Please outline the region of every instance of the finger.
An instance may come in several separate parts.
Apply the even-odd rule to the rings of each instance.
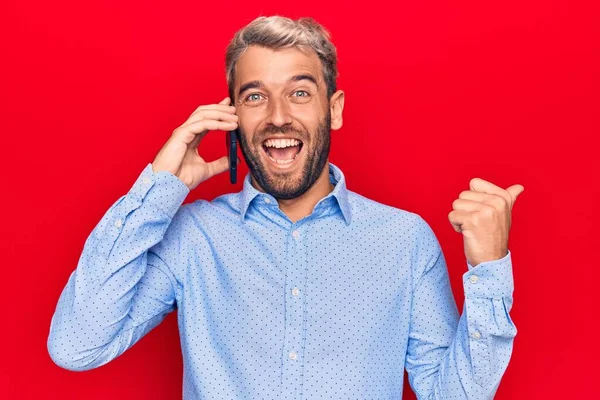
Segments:
[[[202,105],[195,109],[194,112],[190,115],[193,115],[202,110],[218,110],[226,112],[231,114],[235,113],[236,110],[234,106],[223,105],[219,104],[213,104],[211,105]]]
[[[484,180],[480,178],[474,178],[470,180],[470,189],[474,191],[479,192],[498,195],[502,197],[510,204],[512,201],[512,199],[508,192],[496,185],[488,181]]]
[[[469,200],[465,199],[456,199],[452,204],[453,209],[462,211],[473,212],[478,211],[488,206],[483,203],[478,201]]]
[[[213,119],[217,120],[238,122],[239,118],[237,115],[226,112],[222,110],[210,109],[203,109],[191,115],[185,123],[183,124],[184,126],[190,123],[203,119]]]
[[[197,136],[203,137],[209,130],[220,130],[227,131],[237,129],[237,123],[233,122],[207,119],[193,122],[183,127],[175,129],[174,135],[182,138],[181,140],[189,145]]]
[[[231,121],[224,121],[212,119],[203,119],[191,123],[178,129],[188,130],[194,133],[200,133],[207,130],[221,130],[228,131],[236,129],[238,125],[237,122]]]
[[[448,213],[448,218],[454,230],[458,232],[462,232],[462,230],[466,229],[465,224],[470,213],[466,211],[458,210],[454,210]]]
[[[505,190],[511,195],[512,199],[512,203],[513,205],[516,200],[518,195],[519,195],[524,191],[524,187],[520,184],[516,184],[509,187]]]
[[[491,206],[499,210],[503,210],[509,204],[505,198],[494,194],[483,193],[470,190],[466,190],[459,194],[459,199],[469,200],[474,201]]]
[[[217,104],[199,105],[192,113],[192,115],[196,113],[197,111],[205,109],[216,109],[231,113],[235,113],[235,108],[233,105],[229,104],[230,102],[229,97],[227,97]]]
[[[197,150],[198,146],[204,135],[196,135],[194,139],[189,143],[188,148],[189,149]],[[237,123],[236,124],[231,126],[232,127],[225,129],[221,129],[224,130],[230,130],[237,129]],[[193,121],[196,122],[202,121],[204,120],[200,120],[198,121]],[[190,124],[183,126],[186,127]],[[229,121],[231,122],[235,122],[237,121]],[[195,153],[199,154],[197,151]],[[226,122],[228,121],[224,121],[222,122]]]
[[[229,169],[229,161],[228,156],[224,156],[220,158],[211,162],[207,163],[207,167],[209,172],[209,178],[224,172]]]

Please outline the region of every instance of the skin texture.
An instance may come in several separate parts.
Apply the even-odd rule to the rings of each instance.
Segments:
[[[235,71],[234,104],[239,120],[240,147],[251,173],[253,186],[259,191],[269,193],[277,199],[281,210],[294,222],[310,214],[317,202],[333,190],[333,186],[329,181],[329,165],[330,131],[339,129],[342,125],[342,114],[344,102],[344,92],[338,90],[328,100],[321,62],[312,50],[303,51],[296,48],[274,50],[251,45],[238,61]],[[292,167],[283,169],[276,166],[269,160],[262,146],[266,137],[291,137],[302,140],[303,147]],[[307,73],[316,79],[316,84],[308,80],[290,81],[291,77]],[[261,82],[261,87],[254,87],[239,93],[241,86],[252,81]]]

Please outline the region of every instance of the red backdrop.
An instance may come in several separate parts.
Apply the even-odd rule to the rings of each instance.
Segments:
[[[45,349],[50,320],[68,276],[76,266],[86,238],[110,205],[123,195],[171,134],[198,105],[217,102],[227,95],[224,73],[224,49],[235,31],[259,15],[313,16],[330,30],[339,53],[339,87],[347,92],[343,129],[332,132],[331,160],[345,171],[349,188],[375,200],[421,214],[432,225],[446,254],[457,303],[464,303],[460,277],[466,269],[461,235],[453,231],[446,217],[454,200],[472,178],[478,176],[505,187],[520,182],[526,189],[515,204],[510,242],[516,285],[512,315],[518,329],[513,356],[496,399],[552,399],[591,398],[598,350],[594,322],[598,315],[597,289],[599,200],[598,165],[600,39],[596,6],[566,1],[508,1],[498,2],[429,0],[393,5],[376,1],[354,5],[321,1],[224,4],[196,1],[104,1],[98,2],[9,0],[0,6],[2,166],[2,291],[0,391],[1,399],[181,399],[182,367],[175,313],[117,360],[95,370],[77,373],[54,366]],[[241,184],[230,185],[224,173],[191,192],[186,202],[241,189]],[[201,143],[201,154],[210,160],[225,155],[223,132],[213,132]],[[404,399],[414,399],[407,386]]]

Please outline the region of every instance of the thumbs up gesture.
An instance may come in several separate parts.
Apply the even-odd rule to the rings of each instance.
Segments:
[[[524,191],[524,186],[516,184],[503,189],[485,180],[473,177],[470,181],[470,190],[466,190],[460,193],[458,198],[452,204],[453,209],[448,215],[449,220],[455,230],[463,234],[464,248],[467,261],[473,266],[486,261],[496,260],[502,258],[508,254],[508,236],[511,224],[511,212],[518,195]]]

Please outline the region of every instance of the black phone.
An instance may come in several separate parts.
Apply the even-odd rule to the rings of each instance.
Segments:
[[[235,184],[237,180],[237,129],[235,130],[226,132],[226,142],[228,153],[229,161],[229,165],[230,183]]]

